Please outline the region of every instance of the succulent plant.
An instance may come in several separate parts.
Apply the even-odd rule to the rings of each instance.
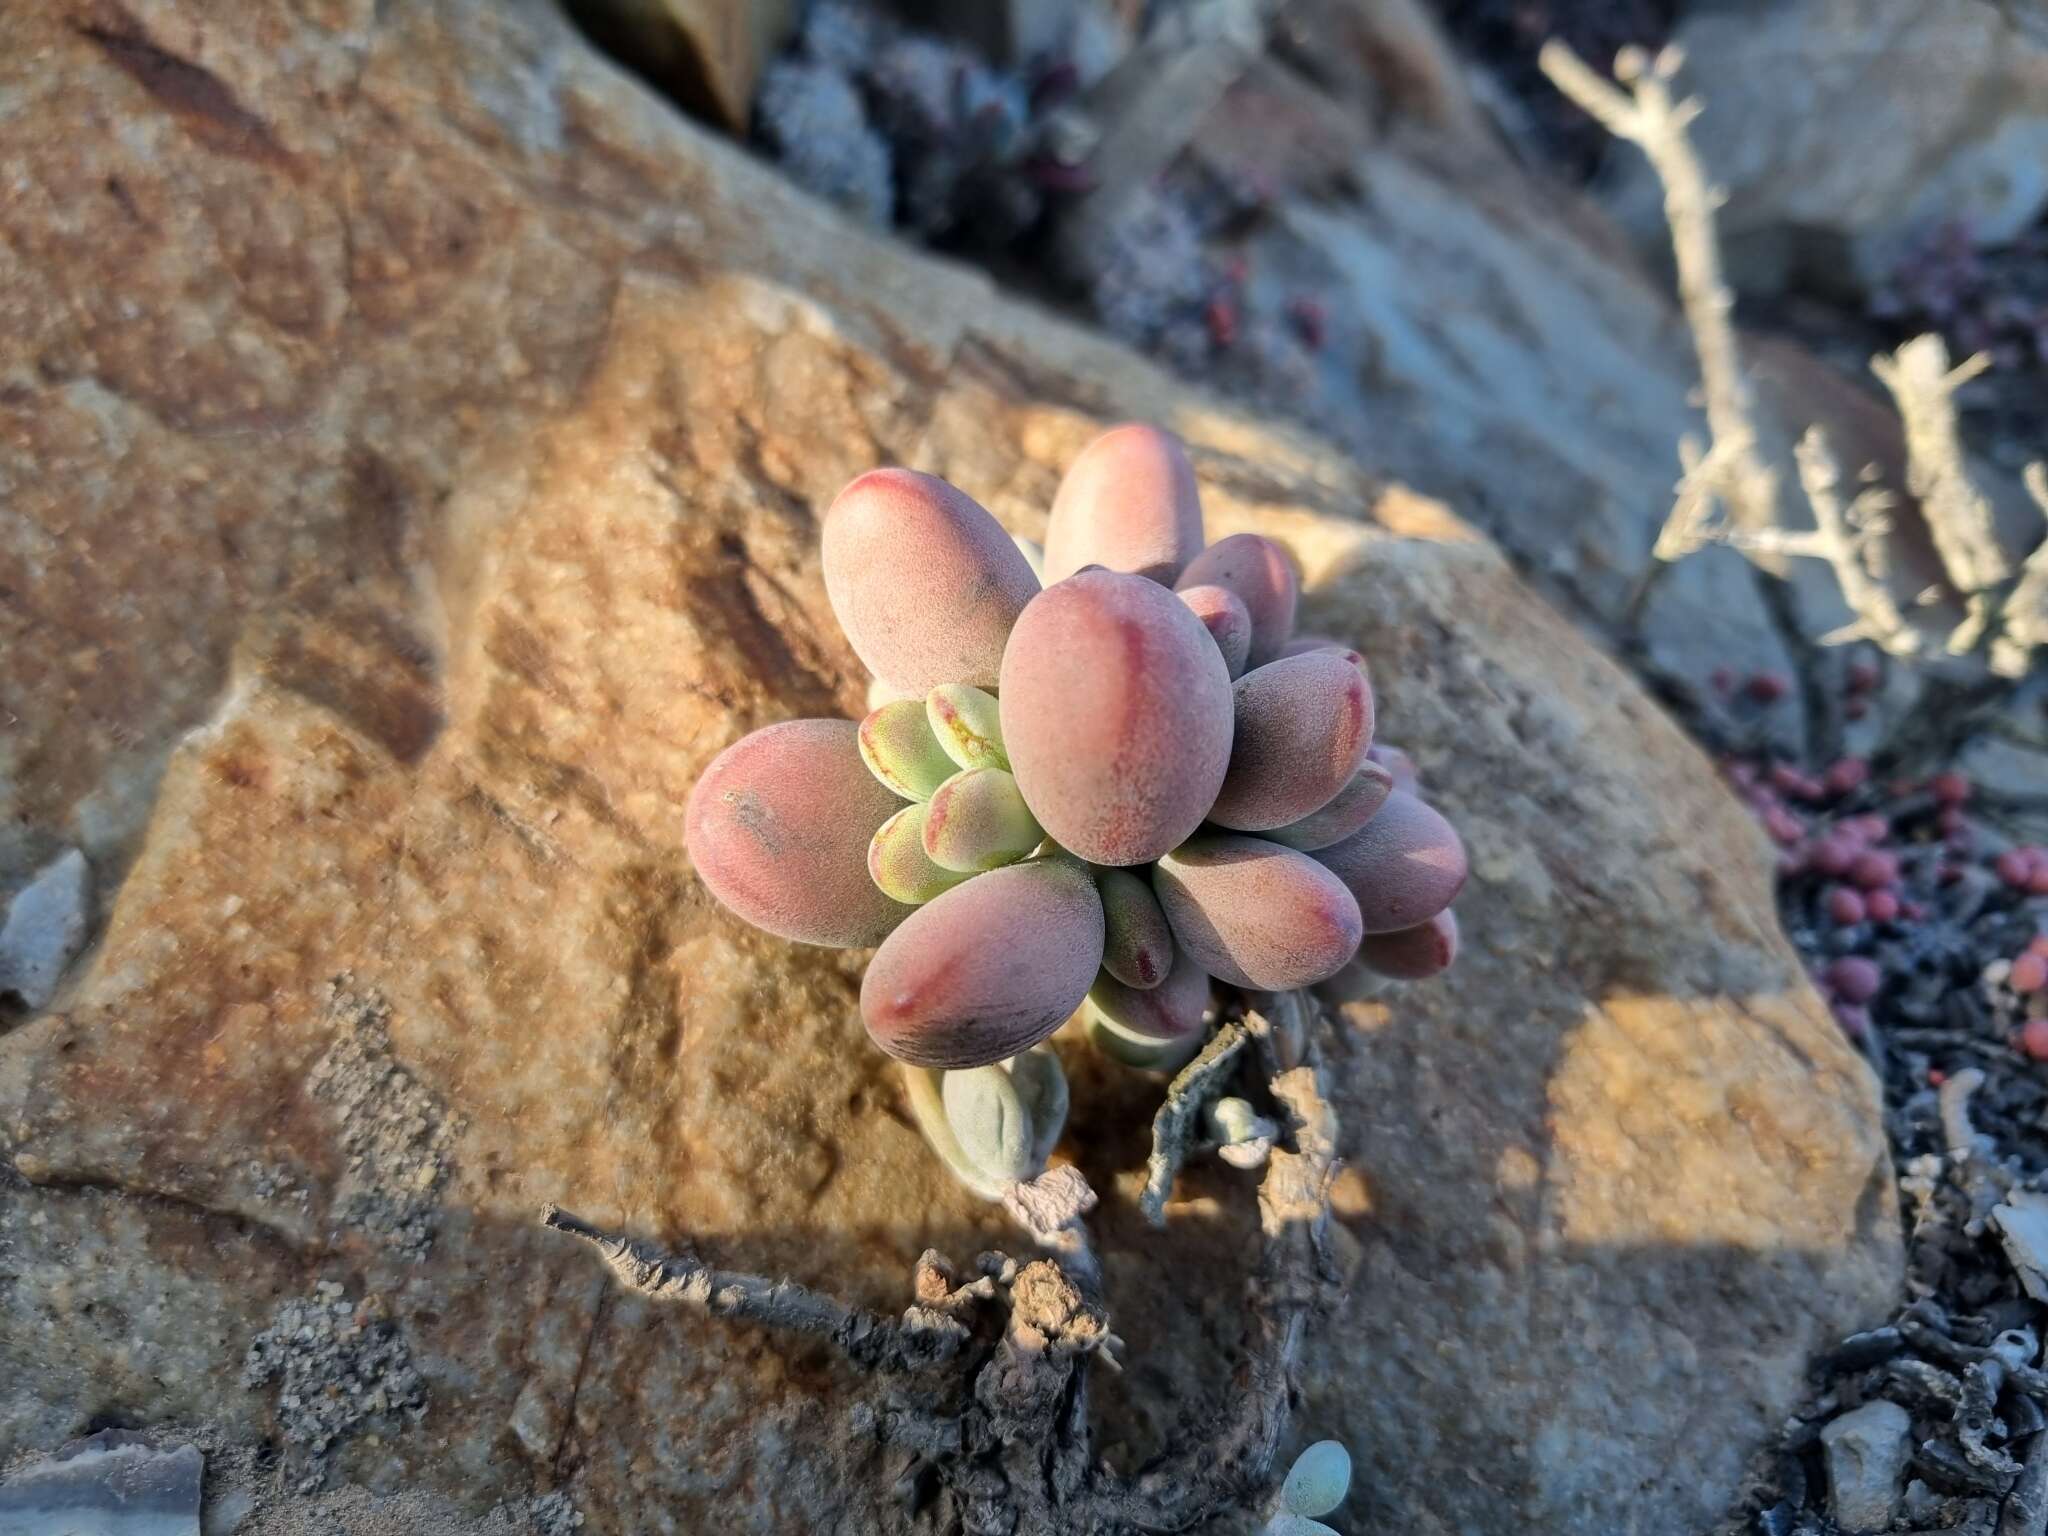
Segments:
[[[947,1071],[916,1067],[906,1069],[911,1106],[922,1130],[946,1166],[966,1187],[993,1200],[999,1198],[1005,1188],[1042,1172],[1064,1127],[1068,1106],[1067,1083],[1056,1055],[1040,1046],[997,1065]]]
[[[1266,1526],[1261,1536],[1335,1536],[1333,1529],[1315,1518],[1333,1512],[1348,1494],[1351,1475],[1351,1460],[1345,1447],[1336,1440],[1323,1440],[1308,1447],[1298,1457],[1282,1483],[1281,1510]]]
[[[802,943],[877,948],[861,985],[861,1013],[870,1039],[906,1065],[919,1120],[948,1166],[984,1195],[1040,1170],[1065,1113],[1065,1084],[1041,1043],[1079,1010],[1085,1036],[1109,1057],[1147,1071],[1174,1071],[1199,1051],[1215,1018],[1215,983],[1267,992],[1313,985],[1353,962],[1395,979],[1434,976],[1456,955],[1457,927],[1448,910],[1468,867],[1457,833],[1421,798],[1412,760],[1373,741],[1375,697],[1363,658],[1337,640],[1294,635],[1297,578],[1285,550],[1257,534],[1236,534],[1204,549],[1194,471],[1180,442],[1157,428],[1127,424],[1102,435],[1078,457],[1056,496],[1043,555],[950,484],[902,469],[871,470],[842,490],[823,518],[825,588],[843,631],[875,679],[865,720],[791,722],[757,731],[719,754],[692,792],[686,820],[690,854],[711,893],[753,924]],[[1239,1125],[1215,1125],[1218,1142],[1252,1158],[1271,1127],[1246,1105]]]

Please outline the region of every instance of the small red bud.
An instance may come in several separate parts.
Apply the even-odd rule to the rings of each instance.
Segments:
[[[1862,894],[1850,887],[1837,886],[1829,891],[1826,898],[1826,909],[1831,919],[1840,926],[1852,926],[1865,920],[1869,908]]]
[[[1838,795],[1847,794],[1862,786],[1869,778],[1869,765],[1864,759],[1853,757],[1843,757],[1827,768],[1824,782],[1827,790]]]
[[[1311,351],[1320,351],[1325,343],[1327,332],[1327,316],[1323,305],[1312,297],[1298,296],[1289,303],[1287,311],[1289,320],[1305,346]]]
[[[1880,889],[1870,893],[1866,900],[1867,911],[1872,922],[1889,923],[1896,921],[1900,914],[1901,908],[1898,897],[1889,889]]]
[[[1760,704],[1772,704],[1781,700],[1790,692],[1790,682],[1782,673],[1771,671],[1754,673],[1745,682],[1745,690],[1750,699]]]
[[[1892,854],[1871,850],[1858,855],[1851,866],[1850,877],[1853,883],[1868,891],[1891,885],[1897,881],[1899,874],[1899,860]]]
[[[1238,332],[1239,316],[1237,306],[1227,298],[1219,296],[1210,300],[1204,311],[1205,322],[1212,340],[1218,347],[1227,348],[1233,344]]]
[[[1882,973],[1876,962],[1864,956],[1852,955],[1840,957],[1831,962],[1824,973],[1824,980],[1839,999],[1850,1004],[1865,1004],[1876,996],[1882,985]]]
[[[1763,812],[1762,823],[1769,836],[1782,845],[1789,846],[1799,841],[1804,834],[1804,824],[1798,816],[1780,806],[1771,806]]]
[[[1836,879],[1848,874],[1859,851],[1854,844],[1835,831],[1815,841],[1810,858],[1812,868],[1819,873]]]
[[[1881,670],[1876,662],[1868,658],[1859,658],[1849,663],[1845,673],[1845,684],[1850,695],[1865,694],[1875,690],[1881,681]]]
[[[2014,889],[2026,889],[2030,884],[2033,871],[2033,862],[2024,848],[2015,848],[2000,854],[1994,862],[1993,869],[2000,880]]]
[[[1929,790],[1939,802],[1946,806],[1960,806],[1969,799],[1973,787],[1965,775],[1953,770],[1935,774],[1928,782]]]
[[[2048,956],[2029,949],[2013,960],[2008,982],[2013,991],[2020,994],[2030,994],[2048,988]]]
[[[2020,1045],[2024,1053],[2035,1061],[2048,1061],[2048,1017],[2037,1017],[2027,1021],[2021,1032]]]

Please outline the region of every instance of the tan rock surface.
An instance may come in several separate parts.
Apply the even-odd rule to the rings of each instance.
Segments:
[[[12,1279],[0,1347],[0,1454],[50,1446],[105,1415],[295,1435],[308,1410],[238,1378],[251,1339],[327,1282],[353,1339],[396,1339],[427,1392],[418,1423],[365,1400],[324,1462],[334,1477],[490,1505],[560,1488],[599,1532],[888,1528],[892,1472],[848,1424],[857,1382],[819,1354],[629,1301],[532,1217],[541,1200],[894,1308],[923,1246],[963,1257],[1016,1236],[939,1174],[853,1012],[861,956],[791,948],[731,920],[693,882],[679,840],[686,789],[717,749],[770,719],[858,711],[865,683],[823,600],[814,514],[852,473],[896,461],[952,477],[1020,531],[1039,533],[1059,469],[1109,415],[1155,416],[1191,439],[1214,534],[1256,526],[1297,550],[1313,593],[1307,622],[1365,644],[1388,735],[1411,749],[1474,852],[1466,957],[1448,980],[1349,1004],[1337,1057],[1352,1166],[1337,1191],[1350,1298],[1313,1353],[1300,1429],[1346,1439],[1362,1465],[1348,1528],[1673,1531],[1716,1514],[1745,1455],[1791,1403],[1806,1353],[1882,1312],[1898,1283],[1895,1217],[1871,1088],[1777,935],[1755,834],[1678,732],[1451,515],[1299,437],[1209,407],[1148,368],[965,275],[849,229],[644,96],[537,4],[252,3],[227,30],[187,2],[7,15],[0,216],[0,709],[1,870],[75,842],[111,893],[103,937],[56,1007],[0,1039],[0,1128],[22,1180],[0,1185],[0,1254]],[[1131,1372],[1105,1393],[1108,1455],[1138,1458],[1227,1366],[1250,1191],[1242,1175],[1191,1176],[1163,1237],[1140,1226],[1130,1185],[1154,1089],[1084,1069],[1069,1146],[1107,1197],[1099,1228]]]

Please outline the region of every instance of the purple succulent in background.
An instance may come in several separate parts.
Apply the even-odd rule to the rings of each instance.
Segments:
[[[1420,798],[1406,754],[1374,745],[1375,703],[1362,657],[1333,641],[1295,635],[1296,575],[1284,551],[1259,535],[1237,534],[1205,548],[1195,476],[1179,441],[1156,427],[1127,424],[1096,438],[1069,469],[1051,512],[1040,580],[1033,561],[984,509],[945,481],[899,469],[873,470],[844,488],[823,519],[826,591],[846,635],[888,699],[862,722],[805,721],[769,726],[728,747],[698,780],[685,814],[689,852],[708,889],[747,921],[799,943],[878,947],[860,989],[866,1030],[883,1050],[921,1072],[928,1119],[947,1102],[943,1076],[1014,1062],[1082,1009],[1089,1037],[1112,1058],[1159,1071],[1179,1066],[1199,1047],[1208,1027],[1214,981],[1263,992],[1310,986],[1356,960],[1388,977],[1420,980],[1450,965],[1458,934],[1448,910],[1467,874],[1458,834]],[[991,1077],[972,1091],[979,1128],[949,1147],[986,1146],[986,1183],[1037,1141],[1011,1121],[1025,1100]]]

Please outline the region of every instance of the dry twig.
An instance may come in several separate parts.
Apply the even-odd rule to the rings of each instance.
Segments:
[[[1732,322],[1733,298],[1723,276],[1713,215],[1723,195],[1711,185],[1685,131],[1702,109],[1696,98],[1673,99],[1670,87],[1684,58],[1671,46],[1651,57],[1632,47],[1618,53],[1614,69],[1625,90],[1601,77],[1555,38],[1539,52],[1539,66],[1558,89],[1615,135],[1643,149],[1663,187],[1665,215],[1671,231],[1681,304],[1698,356],[1711,444],[1703,451],[1692,441],[1680,446],[1685,468],[1674,512],[1657,540],[1656,559],[1667,562],[1714,540],[1708,526],[1717,503],[1740,529],[1763,530],[1777,526],[1778,476],[1759,451],[1752,399]]]
[[[1939,336],[1930,334],[1910,339],[1892,354],[1875,357],[1870,367],[1892,395],[1905,431],[1908,489],[1918,498],[1950,584],[1964,598],[1969,613],[1947,643],[1951,654],[1966,654],[1981,641],[1992,619],[1992,590],[2010,575],[2010,566],[1996,538],[1990,506],[1969,477],[1956,420],[1954,391],[1989,367],[1989,357],[1979,353],[1951,370],[1946,345]]]
[[[1148,1159],[1146,1184],[1140,1198],[1140,1207],[1153,1226],[1165,1225],[1165,1209],[1176,1175],[1198,1139],[1203,1107],[1219,1094],[1226,1076],[1250,1037],[1245,1023],[1226,1021],[1192,1061],[1175,1076],[1154,1119],[1152,1151]]]

